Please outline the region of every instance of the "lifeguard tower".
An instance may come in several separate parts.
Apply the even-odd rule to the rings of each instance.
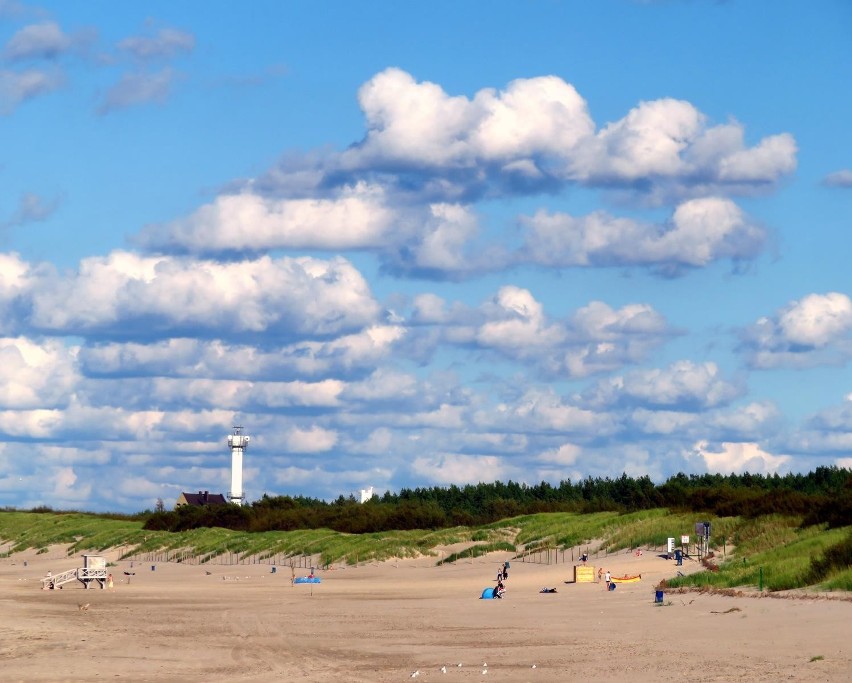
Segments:
[[[107,563],[105,556],[87,554],[83,555],[84,567],[71,569],[54,576],[48,576],[41,579],[43,589],[52,589],[57,588],[76,579],[83,583],[85,589],[98,585],[101,589],[105,589],[108,576]]]

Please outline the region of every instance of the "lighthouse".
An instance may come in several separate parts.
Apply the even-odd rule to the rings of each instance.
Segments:
[[[243,455],[248,446],[251,437],[242,434],[242,426],[235,426],[233,434],[228,436],[227,442],[231,453],[232,466],[231,477],[231,485],[228,497],[229,502],[242,505],[245,498],[243,493],[242,478]]]

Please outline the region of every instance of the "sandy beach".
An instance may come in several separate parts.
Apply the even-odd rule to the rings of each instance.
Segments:
[[[677,573],[676,563],[648,553],[640,557],[625,553],[594,563],[617,575],[642,573],[642,580],[607,591],[602,584],[573,584],[573,565],[512,562],[503,600],[480,600],[483,589],[494,585],[497,566],[510,556],[502,553],[437,568],[433,557],[317,572],[322,583],[291,586],[291,568],[262,565],[194,565],[119,561],[112,567],[114,589],[85,589],[76,581],[59,590],[41,590],[41,577],[83,565],[80,557],[67,558],[61,547],[44,554],[24,553],[0,560],[0,663],[3,681],[171,681],[190,680],[267,681],[275,679],[317,681],[458,681],[485,680],[529,682],[582,681],[796,681],[849,681],[852,673],[852,602],[826,599],[778,599],[667,592],[661,605],[654,603],[657,582]],[[556,588],[557,593],[541,593],[541,588]],[[105,553],[112,563],[118,556]]]

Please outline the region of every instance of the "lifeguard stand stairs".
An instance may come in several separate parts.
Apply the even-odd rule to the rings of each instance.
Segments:
[[[101,589],[105,589],[108,574],[106,566],[106,558],[98,555],[83,554],[84,566],[80,568],[71,569],[54,576],[49,576],[41,579],[43,589],[57,588],[76,579],[82,583],[86,589],[98,585]]]

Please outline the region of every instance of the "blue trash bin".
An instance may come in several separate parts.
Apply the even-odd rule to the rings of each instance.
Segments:
[[[655,591],[655,603],[663,603],[664,595],[664,591],[660,590],[656,590],[658,591]]]

